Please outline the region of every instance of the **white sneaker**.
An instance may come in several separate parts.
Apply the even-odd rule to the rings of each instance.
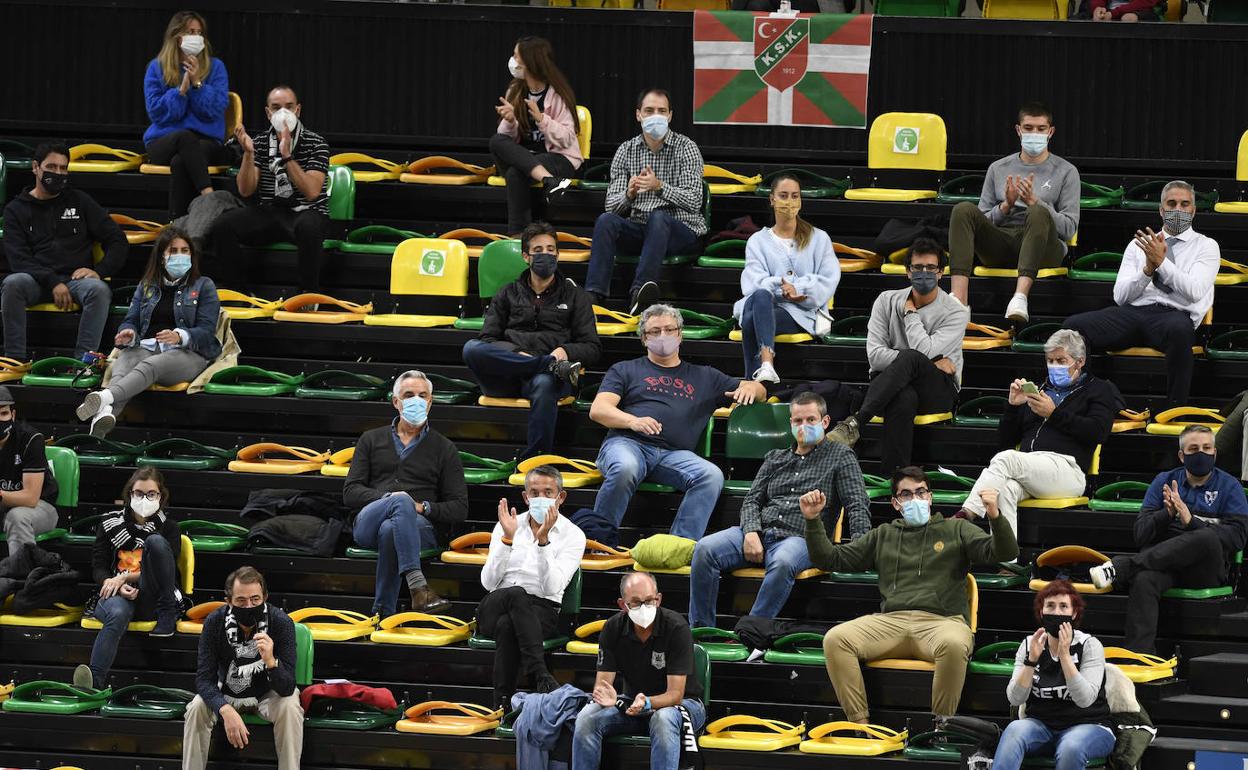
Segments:
[[[1029,319],[1028,304],[1028,300],[1026,296],[1021,294],[1015,294],[1007,306],[1005,316],[1008,320],[1020,323],[1027,323]]]
[[[779,383],[780,379],[772,363],[762,362],[759,368],[753,374],[751,379],[756,382],[762,382]]]
[[[1112,586],[1116,577],[1116,569],[1111,561],[1107,561],[1102,564],[1094,567],[1089,570],[1091,579],[1094,586],[1098,589],[1102,590]]]
[[[112,430],[116,423],[116,419],[112,412],[111,406],[105,406],[101,410],[91,421],[89,432],[93,437],[99,438],[103,438]]]

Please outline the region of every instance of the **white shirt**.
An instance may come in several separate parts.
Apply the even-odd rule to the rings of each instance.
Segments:
[[[1143,269],[1147,261],[1144,252],[1133,240],[1125,250],[1114,288],[1114,300],[1117,305],[1143,306],[1158,304],[1187,311],[1192,320],[1193,328],[1197,327],[1213,303],[1215,279],[1220,267],[1220,248],[1216,241],[1190,228],[1176,237],[1162,231],[1167,240],[1168,255],[1154,273],[1174,291],[1168,293],[1155,286],[1151,277],[1144,274]]]
[[[527,593],[561,605],[564,591],[579,566],[585,550],[586,538],[583,531],[561,514],[549,533],[547,546],[539,546],[527,513],[517,515],[517,529],[511,546],[505,545],[502,524],[495,524],[487,558],[481,574],[481,582],[488,592],[514,586],[522,587]]]

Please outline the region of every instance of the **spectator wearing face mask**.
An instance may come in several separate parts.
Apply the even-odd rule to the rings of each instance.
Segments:
[[[75,302],[82,308],[74,350],[76,359],[98,348],[111,303],[111,291],[105,280],[123,267],[129,249],[125,235],[109,215],[90,195],[69,186],[69,149],[60,143],[43,143],[36,148],[31,166],[36,184],[13,199],[4,208],[4,253],[11,271],[4,279],[0,295],[0,313],[3,317],[4,356],[21,361],[27,361],[26,307],[51,300],[62,311],[72,310]],[[97,242],[104,252],[98,263],[93,260],[93,248]]]
[[[8,546],[9,555],[14,555],[26,545],[35,543],[36,536],[57,527],[58,513],[54,503],[58,495],[58,486],[54,475],[50,472],[45,451],[46,440],[43,434],[18,418],[15,402],[8,387],[0,384],[0,519]]]
[[[1022,150],[994,162],[988,169],[978,205],[967,202],[956,204],[951,214],[949,234],[949,256],[953,295],[964,304],[969,304],[969,281],[976,255],[986,267],[1018,269],[1015,293],[1006,307],[1006,319],[1025,324],[1029,319],[1028,296],[1039,269],[1059,267],[1067,253],[1067,244],[1076,234],[1079,222],[1080,177],[1074,165],[1050,152],[1048,146],[1054,132],[1052,112],[1042,104],[1028,103],[1019,108],[1017,130]]]
[[[490,150],[495,159],[499,172],[506,180],[509,233],[516,233],[530,223],[531,182],[540,182],[548,201],[552,201],[571,185],[571,178],[583,162],[578,137],[580,126],[574,93],[555,61],[552,45],[542,37],[524,36],[516,42],[507,66],[513,79],[495,109],[500,119],[496,133],[490,140]]]
[[[396,613],[400,575],[405,574],[413,611],[433,614],[449,609],[450,603],[432,591],[421,569],[420,553],[424,549],[448,543],[451,529],[465,520],[468,507],[466,486],[461,462],[455,444],[429,426],[428,418],[433,396],[432,383],[422,371],[411,369],[397,376],[392,388],[392,406],[398,414],[390,424],[367,431],[358,440],[343,490],[343,503],[353,512],[352,531],[356,544],[377,551],[376,585],[373,612],[383,618]]]
[[[247,292],[251,286],[240,246],[263,246],[276,242],[295,242],[298,255],[298,270],[294,280],[282,281],[284,285],[294,285],[297,293],[320,292],[320,275],[324,259],[323,243],[328,221],[328,187],[329,147],[321,136],[305,128],[301,120],[301,105],[291,86],[277,85],[267,94],[265,111],[270,123],[270,129],[251,135],[240,125],[234,134],[244,152],[236,182],[238,192],[250,205],[225,212],[214,224],[211,235],[223,285]]]
[[[206,23],[201,15],[193,11],[179,11],[172,16],[165,31],[161,50],[148,65],[144,80],[144,97],[150,124],[143,137],[150,163],[169,166],[170,178],[169,204],[170,218],[175,219],[187,213],[189,203],[197,196],[213,192],[208,166],[233,164],[236,155],[222,143],[226,137],[225,114],[229,100],[228,76],[224,64],[212,55],[212,48],[206,38]]]
[[[1214,302],[1214,282],[1221,264],[1219,243],[1191,228],[1195,213],[1195,189],[1185,181],[1174,180],[1162,189],[1160,210],[1163,226],[1160,233],[1147,228],[1136,231],[1136,236],[1126,248],[1113,290],[1115,306],[1079,314],[1066,319],[1065,326],[1080,332],[1093,350],[1111,350],[1139,346],[1153,347],[1163,351],[1168,372],[1166,407],[1188,405],[1194,359],[1192,353],[1195,331]]]
[[[828,437],[852,448],[860,436],[861,427],[877,415],[885,418],[881,458],[882,473],[890,473],[896,468],[910,463],[913,438],[913,421],[916,415],[951,411],[957,396],[962,374],[962,342],[969,317],[969,309],[938,287],[945,257],[937,242],[921,237],[908,250],[906,260],[910,288],[881,292],[874,303],[868,325],[867,357],[872,378],[860,411],[837,424]]]
[[[90,420],[90,434],[102,438],[113,428],[129,400],[155,384],[167,386],[193,380],[221,353],[222,345],[215,335],[220,305],[215,285],[211,279],[199,273],[198,256],[191,238],[182,230],[171,226],[163,230],[155,243],[143,277],[136,291],[125,319],[119,327],[114,343],[121,352],[112,366],[110,383],[107,387],[87,395],[77,410],[79,420]]]
[[[598,453],[597,464],[604,477],[595,501],[594,513],[619,527],[637,485],[647,480],[675,487],[685,493],[671,528],[671,534],[695,540],[701,538],[723,487],[723,473],[718,466],[694,452],[716,408],[733,402],[747,404],[767,398],[762,384],[730,377],[714,368],[682,361],[679,354],[684,319],[676,308],[659,303],[643,311],[637,331],[648,352],[646,357],[614,363],[605,376],[589,412],[592,420],[610,430]]]
[[[104,624],[93,645],[89,665],[78,665],[73,678],[74,686],[104,688],[117,652],[117,646],[129,623],[156,618],[156,626],[149,634],[155,637],[172,637],[180,614],[177,563],[182,545],[179,523],[168,514],[169,494],[160,471],[150,466],[143,466],[133,473],[122,491],[123,509],[105,515],[98,526],[92,553],[92,572],[99,589],[87,602],[87,614]]]
[[[480,337],[464,344],[463,360],[473,373],[486,396],[527,399],[530,403],[528,443],[519,458],[523,459],[552,451],[559,400],[576,389],[583,367],[597,362],[601,352],[591,300],[574,282],[558,271],[558,249],[555,229],[543,221],[529,224],[521,234],[521,251],[530,268],[498,291],[488,304]]]
[[[564,593],[580,565],[587,539],[581,530],[558,511],[567,498],[559,470],[544,464],[527,472],[523,496],[529,511],[520,514],[503,498],[498,503],[498,521],[493,530],[487,558],[481,573],[481,583],[488,592],[477,610],[478,630],[496,641],[493,677],[495,703],[510,711],[510,699],[522,674],[528,678],[536,692],[547,693],[560,686],[546,667],[542,642],[555,634]]]
[[[586,289],[600,306],[609,292],[616,257],[620,254],[640,255],[629,291],[628,314],[635,315],[659,300],[658,273],[665,256],[695,253],[708,228],[703,215],[703,158],[695,141],[669,129],[673,114],[670,95],[663,89],[648,89],[639,96],[635,116],[643,133],[621,144],[613,157],[604,211],[595,222]]]
[[[1248,544],[1248,503],[1241,483],[1232,475],[1215,467],[1216,452],[1212,430],[1205,426],[1191,424],[1179,435],[1179,468],[1159,474],[1150,485],[1134,525],[1134,538],[1138,553],[1119,556],[1091,569],[1092,582],[1100,589],[1111,585],[1129,588],[1125,627],[1125,646],[1134,651],[1155,654],[1159,604],[1162,594],[1171,588],[1207,588],[1227,585],[1231,559]]]
[[[971,565],[1015,560],[1019,551],[1014,532],[997,511],[995,492],[982,492],[991,535],[965,520],[930,513],[931,492],[925,472],[910,465],[892,472],[892,505],[902,518],[875,528],[848,544],[832,545],[822,519],[828,500],[820,489],[804,494],[798,502],[806,522],[805,535],[812,565],[827,571],[878,571],[882,611],[838,624],[826,634],[823,644],[827,670],[847,720],[869,724],[868,706],[859,661],[886,657],[891,650],[907,649],[913,657],[935,663],[931,708],[938,724],[957,711],[973,641],[965,579]]]

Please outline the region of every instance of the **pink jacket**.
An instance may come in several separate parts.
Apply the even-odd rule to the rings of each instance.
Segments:
[[[545,99],[543,117],[539,127],[544,134],[547,151],[565,156],[571,163],[574,168],[579,168],[584,159],[581,153],[571,111],[554,89],[549,89]],[[497,133],[505,134],[513,138],[517,138],[517,122],[503,120],[498,124]]]

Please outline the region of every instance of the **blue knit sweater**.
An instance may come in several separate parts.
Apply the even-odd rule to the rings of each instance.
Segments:
[[[229,85],[226,68],[222,61],[213,57],[208,75],[203,81],[200,88],[189,87],[185,95],[179,93],[178,86],[167,86],[160,63],[155,59],[149,62],[144,79],[145,106],[151,122],[143,137],[145,145],[164,135],[183,129],[190,129],[206,138],[221,141],[226,138],[224,115],[228,102]]]

